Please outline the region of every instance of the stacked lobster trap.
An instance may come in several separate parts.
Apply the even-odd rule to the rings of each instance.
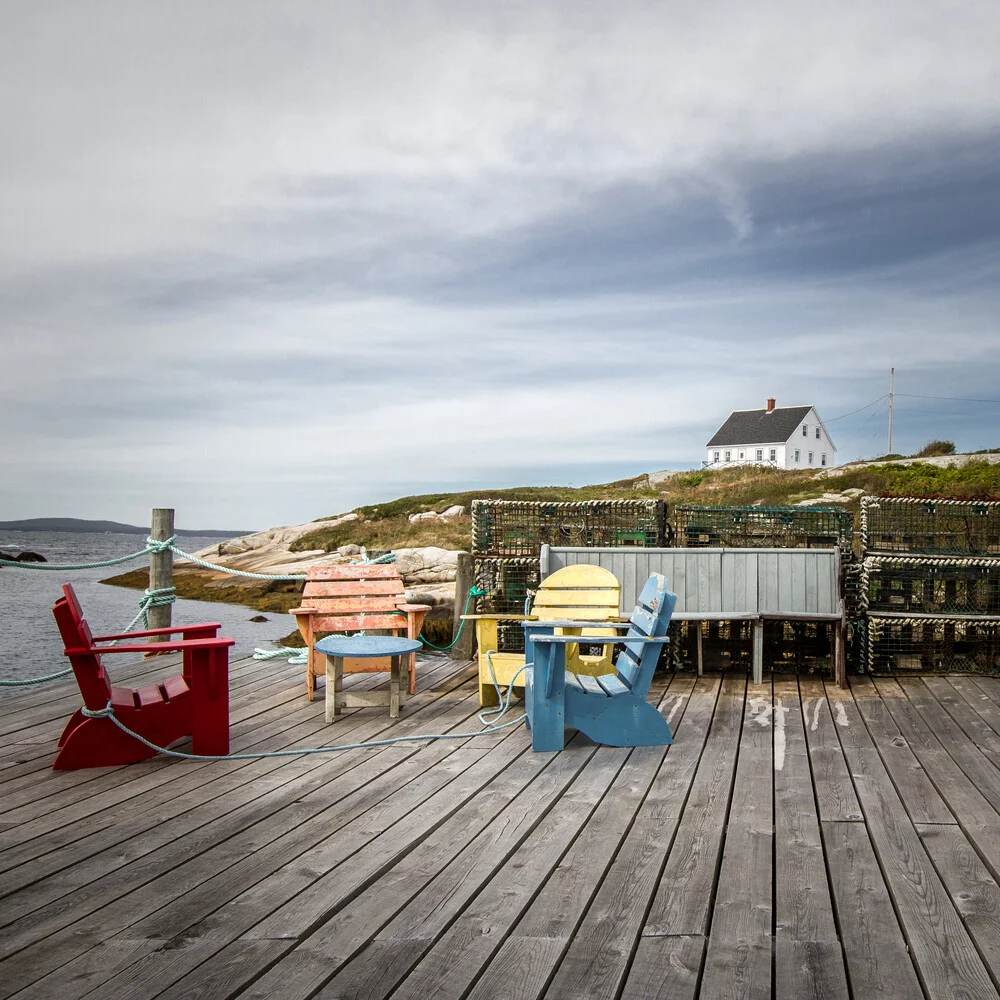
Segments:
[[[866,625],[862,633],[862,667],[872,672],[951,672],[1000,673],[1000,501],[890,497],[864,497],[861,508],[862,558],[860,596]]]
[[[673,507],[673,524],[674,546],[681,547],[799,548],[830,548],[839,546],[845,557],[853,552],[854,519],[850,512],[830,506],[705,506],[684,504]]]
[[[479,613],[521,615],[540,582],[539,555],[542,545],[592,547],[665,547],[668,543],[667,504],[662,500],[640,500],[541,502],[491,500],[473,500],[472,505],[472,550],[475,586],[481,594],[476,603]],[[504,652],[523,652],[523,631],[518,620],[498,626],[499,651]]]

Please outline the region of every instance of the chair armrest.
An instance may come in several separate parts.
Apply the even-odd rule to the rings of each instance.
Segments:
[[[566,645],[580,643],[581,639],[585,641],[589,638],[585,636],[557,636],[540,635],[532,637],[531,641],[535,643],[554,644],[562,644]],[[651,637],[637,636],[626,640],[613,640],[618,641],[667,644],[671,642],[670,637]],[[592,637],[596,639],[601,637]]]
[[[427,612],[432,610],[432,606],[420,604],[404,604],[406,603],[397,605],[398,610],[408,613]]]
[[[94,642],[102,642],[137,637],[147,637],[157,635],[183,634],[187,632],[202,631],[209,629],[216,631],[223,626],[219,623],[200,623],[195,625],[190,625],[142,630],[135,630],[127,633],[96,636],[92,637]]]
[[[518,614],[465,614],[460,617],[464,620],[483,620],[506,621],[538,621],[537,616]]]
[[[597,628],[628,629],[631,624],[627,619],[623,621],[612,619],[594,619],[582,621],[523,619],[532,627],[543,626],[547,628]]]
[[[72,655],[121,653],[181,651],[189,649],[206,649],[230,647],[235,645],[235,639],[223,637],[188,640],[181,640],[173,642],[129,644],[105,647],[78,647],[65,649],[64,654],[68,656]]]

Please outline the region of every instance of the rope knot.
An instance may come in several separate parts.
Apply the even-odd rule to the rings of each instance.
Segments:
[[[144,592],[144,596],[140,601],[140,605],[144,610],[152,607],[172,605],[176,600],[176,588],[172,586],[167,588],[147,589]]]
[[[102,709],[96,710],[91,710],[85,706],[81,707],[80,711],[83,716],[87,718],[109,718],[113,716],[113,710],[110,700],[107,705]]]
[[[146,538],[146,551],[150,553],[162,553],[171,549],[176,538],[173,534],[169,539],[163,540],[155,540],[150,537]]]

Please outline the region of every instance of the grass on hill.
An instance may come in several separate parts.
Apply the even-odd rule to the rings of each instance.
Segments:
[[[434,545],[454,549],[468,549],[471,543],[471,518],[468,514],[447,522],[408,522],[409,514],[432,510],[441,512],[456,504],[470,510],[472,499],[551,501],[630,499],[665,499],[669,504],[730,505],[787,505],[850,488],[859,488],[870,494],[967,497],[971,498],[1000,497],[1000,466],[972,459],[966,466],[941,468],[924,462],[906,466],[888,463],[847,470],[839,475],[817,477],[813,471],[793,471],[751,466],[677,473],[656,489],[650,487],[646,476],[578,488],[553,486],[430,494],[400,498],[386,503],[356,508],[361,519],[326,528],[318,520],[316,530],[302,536],[292,547],[294,551],[321,549],[328,551],[349,543],[384,549]],[[857,511],[857,500],[846,508]]]

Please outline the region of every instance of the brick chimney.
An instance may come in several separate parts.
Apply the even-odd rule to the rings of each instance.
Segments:
[[[768,397],[767,402],[766,413],[770,414],[774,411],[775,407],[776,400],[772,397]]]

